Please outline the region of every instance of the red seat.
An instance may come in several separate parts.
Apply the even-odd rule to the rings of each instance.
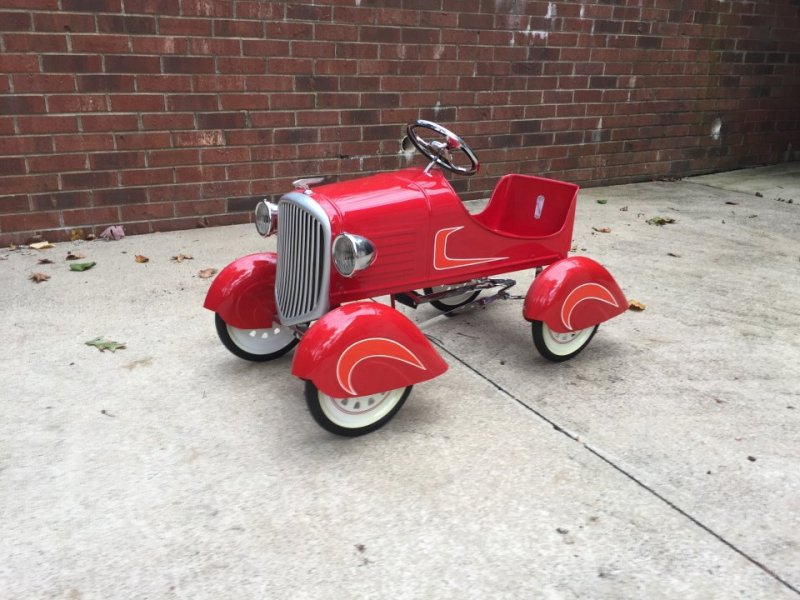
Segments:
[[[563,229],[571,208],[576,200],[579,185],[538,177],[518,174],[510,174],[504,176],[499,180],[485,209],[473,218],[486,227],[499,233],[516,237],[535,238],[548,237],[554,235]]]

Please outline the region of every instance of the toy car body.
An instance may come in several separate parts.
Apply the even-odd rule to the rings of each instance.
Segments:
[[[617,283],[601,265],[585,257],[569,257],[578,185],[522,174],[508,174],[499,180],[484,211],[471,215],[436,165],[467,176],[478,170],[477,158],[458,136],[434,123],[420,120],[408,127],[409,140],[431,161],[425,168],[412,168],[314,187],[320,180],[297,180],[295,190],[282,196],[277,206],[264,201],[256,208],[256,227],[265,237],[277,231],[277,252],[253,254],[234,261],[219,273],[206,296],[205,307],[215,312],[217,331],[224,346],[241,358],[259,361],[275,359],[297,346],[291,373],[306,381],[306,399],[313,418],[327,430],[343,435],[361,435],[386,424],[399,410],[414,385],[442,374],[448,366],[415,323],[396,309],[395,301],[414,308],[428,302],[446,314],[510,297],[507,291],[515,282],[492,276],[534,267],[538,273],[525,298],[522,316],[531,323],[535,347],[550,361],[563,361],[576,355],[589,343],[599,324],[627,310],[627,303]],[[426,141],[420,130],[441,136],[445,141]],[[453,153],[470,161],[468,168],[458,165]],[[389,295],[391,306],[369,300]],[[475,300],[481,292],[494,289],[497,293]]]

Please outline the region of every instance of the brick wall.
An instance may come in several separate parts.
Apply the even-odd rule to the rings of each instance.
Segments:
[[[327,0],[288,3],[226,0],[0,0],[0,243],[24,241],[37,231],[52,240],[68,238],[73,229],[96,232],[105,225],[123,223],[129,234],[249,221],[253,199],[286,191],[293,178],[322,174],[344,177],[405,166],[409,160],[399,151],[403,124],[421,117],[438,121],[462,134],[485,165],[479,177],[453,179],[465,199],[486,196],[499,175],[511,171],[547,175],[584,184],[614,183],[713,171],[798,158],[800,147],[800,2],[796,0],[596,0],[583,2],[503,0]]]

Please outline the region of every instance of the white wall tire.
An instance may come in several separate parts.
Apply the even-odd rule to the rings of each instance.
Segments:
[[[539,353],[545,358],[553,362],[561,362],[571,359],[582,351],[588,344],[598,329],[597,325],[584,329],[563,334],[554,331],[541,321],[532,321],[532,332],[534,344]]]
[[[264,329],[241,329],[230,326],[216,313],[215,322],[218,335],[224,346],[235,355],[246,360],[257,362],[263,362],[273,360],[289,352],[298,342],[292,330],[277,323],[273,323],[272,327]]]
[[[349,398],[334,398],[318,390],[311,381],[306,381],[305,394],[307,404],[313,418],[321,427],[334,434],[351,437],[362,435],[375,431],[390,421],[400,409],[410,393],[413,385],[372,395]]]
[[[430,302],[432,306],[443,312],[446,312],[465,305],[471,302],[480,294],[480,290],[476,290]],[[423,293],[428,294],[441,292],[455,286],[436,286],[432,288],[425,288]]]

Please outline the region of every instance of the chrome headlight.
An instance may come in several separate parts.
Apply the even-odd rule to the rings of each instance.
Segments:
[[[255,224],[258,232],[262,237],[267,237],[273,234],[277,229],[278,207],[266,200],[262,200],[256,207],[255,212]]]
[[[333,244],[333,258],[336,269],[342,275],[346,277],[351,277],[356,272],[367,268],[375,260],[375,250],[373,244],[367,239],[363,237],[346,233],[344,233],[336,237]]]

